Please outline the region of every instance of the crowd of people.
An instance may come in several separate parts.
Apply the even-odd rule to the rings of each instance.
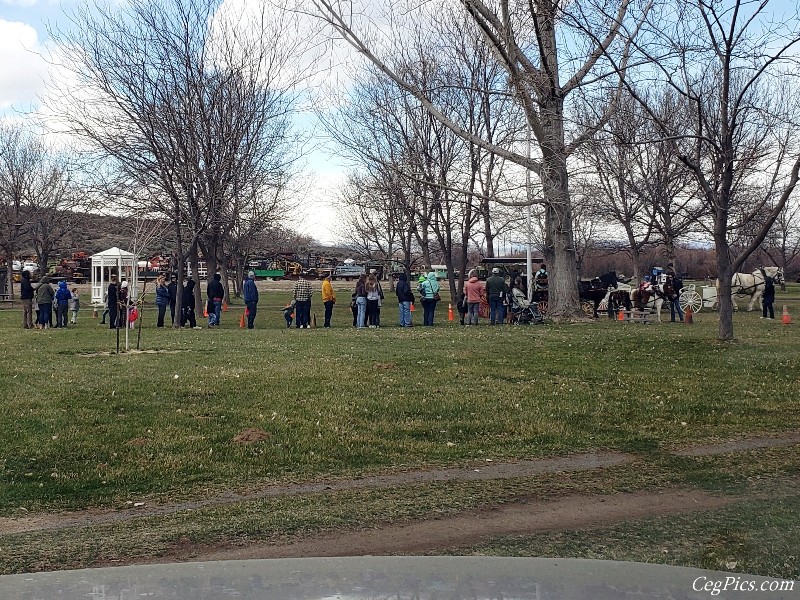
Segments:
[[[478,324],[482,313],[492,326],[506,323],[511,306],[524,306],[537,299],[537,291],[546,293],[548,276],[546,265],[542,263],[534,275],[533,298],[529,298],[526,279],[513,272],[508,283],[497,268],[493,268],[490,276],[483,283],[474,268],[470,271],[455,304],[461,325],[473,326]],[[65,281],[61,281],[54,287],[46,275],[34,285],[29,270],[21,273],[20,297],[23,310],[23,328],[28,329],[65,328],[70,324],[77,324],[81,303],[77,287],[70,289]],[[188,275],[179,293],[177,275],[173,274],[168,278],[164,275],[158,276],[155,287],[156,325],[159,329],[165,326],[168,308],[171,326],[199,328],[195,311],[196,282]],[[412,315],[418,299],[422,309],[422,326],[434,326],[437,305],[441,301],[440,284],[434,272],[420,274],[415,290],[405,272],[399,275],[395,288],[397,298],[399,327],[413,327]],[[386,298],[377,274],[374,270],[367,274],[361,274],[351,295],[352,326],[356,328],[379,328],[381,324],[381,311]],[[653,270],[653,275],[645,276],[638,287],[637,308],[643,309],[651,295],[657,294],[669,304],[672,321],[684,321],[684,315],[680,303],[680,295],[683,283],[675,271],[673,263],[669,263],[662,273],[660,268]],[[117,275],[112,275],[105,294],[101,324],[108,324],[111,329],[122,328],[131,322],[135,304],[129,294],[128,281],[118,281]],[[314,289],[306,277],[300,276],[293,288],[292,299],[282,310],[287,327],[308,328],[312,326],[311,312]],[[206,294],[207,328],[220,327],[226,291],[218,272],[207,282]],[[259,299],[254,272],[250,270],[242,286],[247,329],[254,329]],[[324,309],[323,328],[331,328],[336,296],[329,274],[321,283],[321,297]],[[768,277],[762,299],[763,319],[774,319],[774,282]],[[176,315],[177,298],[181,293],[181,312]]]
[[[21,275],[20,297],[23,307],[23,328],[28,329],[66,328],[69,323],[76,324],[80,307],[80,300],[77,288],[69,289],[66,281],[60,281],[55,289],[47,276],[42,277],[35,286],[31,281],[29,271],[23,271]]]

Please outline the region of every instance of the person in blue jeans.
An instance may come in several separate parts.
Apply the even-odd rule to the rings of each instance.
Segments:
[[[505,280],[500,274],[500,269],[496,267],[492,269],[492,275],[486,280],[485,289],[490,308],[490,324],[497,325],[504,323],[505,319],[505,307],[504,303],[506,294],[506,285]]]
[[[366,282],[367,278],[366,274],[361,274],[356,285],[355,292],[355,298],[357,311],[356,326],[358,328],[364,328],[366,325],[366,319],[367,299]]]
[[[257,311],[257,306],[259,299],[258,291],[255,282],[255,275],[254,271],[249,271],[247,280],[245,282],[243,288],[243,297],[247,310],[247,329],[254,329],[254,323]]]
[[[420,293],[423,306],[423,326],[433,326],[437,301],[436,297],[439,293],[440,287],[436,277],[435,272],[429,272],[423,282],[419,285],[418,289]]]
[[[208,327],[219,326],[221,322],[221,316],[222,304],[225,293],[224,287],[221,282],[221,274],[215,273],[212,279],[207,286],[207,296],[210,302],[213,303],[213,313],[210,309],[208,312]]]
[[[675,317],[677,312],[679,322],[684,320],[684,315],[680,305],[680,291],[673,276],[667,275],[663,288],[664,294],[670,302],[671,322],[677,321]]]
[[[399,309],[399,325],[402,327],[412,327],[411,305],[414,299],[406,273],[400,273],[395,290],[398,299]]]

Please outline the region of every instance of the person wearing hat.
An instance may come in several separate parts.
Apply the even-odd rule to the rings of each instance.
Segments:
[[[490,308],[490,325],[500,325],[505,321],[504,300],[506,293],[506,286],[505,279],[500,275],[500,271],[498,267],[492,268],[492,274],[486,281],[485,289]]]
[[[243,297],[247,310],[247,329],[253,329],[256,315],[259,298],[257,287],[255,283],[255,274],[252,270],[248,272],[248,277],[243,286]]]

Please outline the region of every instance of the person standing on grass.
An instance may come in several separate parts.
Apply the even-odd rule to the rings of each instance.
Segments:
[[[117,319],[116,328],[122,328],[127,327],[128,321],[129,290],[129,284],[127,280],[123,280],[121,284],[118,293],[118,302]]]
[[[366,282],[367,278],[366,274],[362,273],[357,282],[355,290],[355,298],[357,311],[356,326],[358,328],[364,328],[366,324],[367,300]]]
[[[310,322],[311,300],[313,292],[311,285],[301,273],[294,289],[294,298],[296,302],[295,312],[296,328],[309,328]]]
[[[259,295],[255,280],[255,275],[254,271],[249,271],[248,276],[243,287],[243,298],[246,306],[247,318],[247,329],[253,329],[257,311],[257,306],[259,299]]]
[[[175,318],[177,295],[177,276],[173,273],[171,276],[171,280],[167,287],[169,295],[169,303],[171,318],[171,322],[174,327],[175,322]]]
[[[679,321],[683,321],[684,317],[683,312],[680,306],[680,298],[679,291],[676,287],[674,277],[671,275],[667,275],[663,287],[663,292],[670,304],[671,322],[676,322],[676,313],[677,311]]]
[[[207,296],[209,301],[213,306],[213,313],[210,309],[208,312],[208,327],[219,326],[221,322],[221,318],[222,304],[225,293],[224,288],[221,282],[221,274],[215,273],[212,279],[208,284],[207,289]]]
[[[369,328],[378,328],[380,324],[380,307],[383,294],[381,288],[374,271],[369,274],[366,281],[365,288],[367,295],[367,300],[366,315]]]
[[[439,297],[440,286],[437,280],[435,272],[431,271],[427,275],[424,281],[420,284],[418,289],[420,293],[423,307],[423,326],[433,326],[434,322],[436,305]]]
[[[158,310],[157,325],[159,328],[164,327],[164,321],[167,307],[170,301],[168,288],[165,277],[163,275],[159,275],[156,283],[155,302]]]
[[[399,311],[399,325],[402,327],[412,327],[412,321],[411,306],[414,300],[414,298],[406,273],[400,273],[395,290],[398,299]]]
[[[325,308],[324,319],[324,327],[330,327],[331,325],[332,312],[336,301],[336,296],[331,283],[332,275],[330,273],[323,279],[322,286],[322,300]]]
[[[182,312],[180,322],[181,327],[185,326],[188,323],[191,328],[197,328],[197,325],[195,313],[195,300],[194,289],[196,285],[191,276],[188,276],[182,292]]]
[[[466,296],[467,306],[467,325],[478,325],[479,317],[479,310],[481,298],[483,291],[483,286],[477,276],[477,270],[471,269],[468,275],[469,279],[464,285],[464,292]]]
[[[109,285],[106,292],[107,312],[109,317],[110,329],[115,329],[118,324],[118,304],[119,300],[118,295],[118,291],[117,276],[111,276]],[[102,323],[105,323],[105,312]]]
[[[503,323],[505,319],[504,301],[506,293],[506,284],[504,279],[500,274],[499,267],[492,268],[492,275],[486,280],[486,293],[490,309],[490,325],[499,325]]]
[[[60,281],[55,294],[56,306],[56,328],[67,328],[67,318],[69,303],[71,298],[71,294],[67,286],[66,281]]]
[[[34,328],[33,317],[33,301],[35,294],[34,288],[30,280],[30,272],[27,270],[23,270],[21,275],[20,296],[23,308],[23,329],[30,329]]]
[[[765,285],[762,297],[762,319],[767,319],[771,320],[774,319],[774,308],[773,308],[775,296],[775,291],[774,280],[770,277],[765,277]]]
[[[71,297],[69,305],[71,316],[70,322],[73,324],[77,324],[77,318],[80,307],[80,301],[77,286],[71,290]]]
[[[52,312],[55,293],[51,285],[47,276],[43,276],[40,280],[36,288],[36,303],[38,306],[38,323],[37,328],[49,328],[52,324]]]

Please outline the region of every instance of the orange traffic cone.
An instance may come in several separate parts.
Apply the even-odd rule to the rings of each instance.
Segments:
[[[412,302],[410,305],[410,312],[414,312],[415,310],[415,304]]]
[[[228,304],[226,299],[224,302],[223,300],[223,304],[222,308],[223,312],[228,312],[229,309]]]
[[[453,311],[452,304],[448,304],[448,321],[454,321],[454,315]]]
[[[690,305],[686,307],[686,310],[684,314],[684,323],[687,324],[693,324],[693,311]]]
[[[243,312],[240,317],[239,324],[240,328],[244,328],[245,326],[245,313]]]
[[[783,305],[782,324],[784,325],[788,325],[792,323],[792,320],[790,315],[788,309],[787,305]]]
[[[623,309],[620,309],[617,316],[617,320],[620,321],[624,321],[624,314]]]
[[[208,313],[207,308],[204,308],[203,313],[204,318],[206,318],[208,317]]]

